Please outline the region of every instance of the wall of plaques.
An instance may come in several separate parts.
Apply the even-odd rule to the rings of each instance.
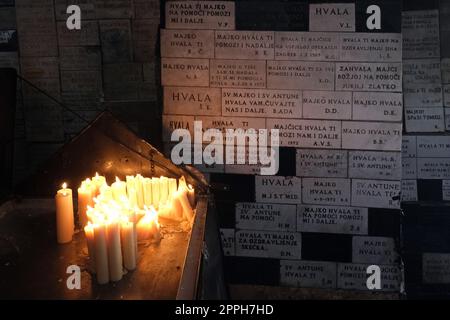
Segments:
[[[164,94],[163,136],[168,154],[174,144],[169,140],[174,129],[183,128],[192,131],[194,121],[202,121],[204,128],[263,128],[280,130],[280,170],[276,176],[261,176],[256,165],[199,165],[200,169],[208,173],[215,192],[221,223],[227,276],[229,283],[310,288],[368,291],[366,270],[369,265],[376,264],[382,269],[382,292],[399,292],[402,279],[398,249],[400,213],[402,130],[403,101],[402,95],[401,1],[359,1],[355,3],[312,3],[244,1],[168,1],[165,5],[165,27],[161,31],[161,71]],[[375,3],[381,12],[380,29],[370,29],[368,7]]]

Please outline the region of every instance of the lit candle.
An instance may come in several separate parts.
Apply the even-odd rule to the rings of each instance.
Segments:
[[[138,174],[135,178],[135,186],[137,195],[137,199],[138,207],[142,209],[144,208],[144,192],[143,179],[142,175]]]
[[[169,178],[168,181],[169,194],[169,198],[174,195],[177,190],[177,180],[172,178]]]
[[[113,193],[111,187],[110,187],[106,184],[105,184],[100,187],[100,192],[99,196],[101,196],[104,202],[110,202],[112,199],[113,201]]]
[[[149,178],[144,178],[143,181],[144,199],[144,205],[148,207],[150,207],[152,204],[152,180]]]
[[[157,218],[158,217],[156,212],[153,207],[150,210],[146,208],[146,214],[141,218],[137,224],[137,230],[138,240],[147,240],[153,238],[159,238],[159,224]]]
[[[94,196],[97,196],[100,192],[100,188],[104,185],[106,184],[106,179],[104,176],[100,176],[96,171],[96,175],[92,178],[93,186],[94,184],[93,190],[94,188]]]
[[[188,197],[190,204],[192,208],[195,208],[196,203],[195,196],[195,191],[193,187],[189,184],[187,188]]]
[[[95,261],[97,281],[100,284],[105,284],[109,282],[109,277],[108,254],[108,249],[106,231],[106,226],[103,224],[94,225],[94,237],[95,257]]]
[[[152,178],[152,203],[155,208],[157,208],[159,207],[160,197],[160,180],[157,178]]]
[[[94,226],[90,223],[88,223],[84,228],[85,236],[87,241],[88,253],[89,253],[91,270],[94,274],[95,272],[95,264],[96,266],[95,259],[95,249],[94,230]]]
[[[114,200],[118,201],[119,202],[125,197],[127,196],[127,192],[126,190],[127,184],[119,179],[120,178],[116,177],[116,182],[114,182],[111,186],[113,196]]]
[[[175,192],[172,198],[171,204],[172,212],[172,219],[179,221],[183,220],[184,215],[183,212],[183,208],[181,204],[181,202],[179,198],[181,196],[177,193],[179,192]]]
[[[165,203],[168,199],[168,191],[169,193],[168,184],[168,178],[166,177],[161,177],[160,180],[160,202]]]
[[[124,265],[127,270],[134,270],[136,267],[136,244],[135,231],[134,224],[127,219],[121,223],[121,238],[123,251],[123,255]]]
[[[91,188],[90,180],[85,180],[87,181],[83,181],[81,186],[78,190],[78,212],[79,224],[82,228],[86,226],[88,221],[86,214],[88,206],[92,206],[94,204],[93,201],[92,186]]]
[[[129,188],[129,190],[127,186],[128,199],[129,203],[129,204],[131,208],[135,208],[138,207],[137,194],[136,190],[133,188]]]
[[[192,208],[190,205],[188,197],[188,194],[186,189],[178,191],[178,195],[177,200],[178,198],[180,202],[183,209],[183,212],[184,218],[190,221],[194,215]]]
[[[112,219],[108,221],[106,226],[107,234],[108,256],[109,273],[111,281],[118,281],[122,279],[123,273],[123,264],[121,247],[121,243],[120,225],[117,219]]]
[[[72,190],[67,188],[67,184],[64,183],[61,190],[58,191],[55,197],[56,207],[56,220],[57,242],[61,244],[67,243],[72,241],[74,230],[74,216],[73,209]]]

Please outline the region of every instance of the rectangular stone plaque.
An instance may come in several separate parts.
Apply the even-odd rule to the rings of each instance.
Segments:
[[[80,71],[70,70],[61,71],[61,88],[63,92],[71,91],[82,92],[95,92],[93,93],[101,92],[102,88],[102,76],[100,70],[92,70]]]
[[[368,209],[356,207],[332,206],[306,205],[297,206],[298,210],[297,223],[297,230],[303,232],[331,233],[340,234],[361,234],[363,235],[368,233]]]
[[[444,108],[445,118],[445,129],[446,131],[450,131],[450,107],[448,108]]]
[[[417,159],[415,158],[403,158],[402,161],[402,179],[416,179],[417,177]]]
[[[314,62],[292,61],[267,61],[267,87],[275,89],[324,90],[334,90],[334,77],[335,67],[333,63],[327,62]]]
[[[418,179],[450,179],[450,157],[448,158],[417,158],[417,169]]]
[[[228,89],[224,88],[222,91],[222,114],[225,116],[262,117],[293,118],[302,118],[302,91],[284,90],[256,89]]]
[[[402,158],[411,157],[415,158],[417,155],[417,137],[415,136],[409,136],[403,135],[402,140]]]
[[[225,256],[234,256],[235,254],[235,229],[223,228],[220,229],[220,230],[223,252]]]
[[[450,253],[423,253],[422,260],[422,272],[423,282],[429,284],[450,284]]]
[[[402,62],[402,38],[400,33],[342,33],[340,36],[340,61],[381,62]]]
[[[268,31],[215,31],[215,58],[220,59],[243,59],[266,60],[274,60],[274,49],[275,39],[274,32]]]
[[[443,180],[442,183],[442,200],[445,201],[450,201],[450,180]]]
[[[363,290],[369,290],[367,287],[367,277],[368,279],[367,268],[371,265],[369,264],[338,263],[337,280],[337,287],[340,289]],[[392,265],[380,265],[381,281],[381,289],[376,291],[385,291],[396,292],[400,291],[400,287],[402,279],[401,272],[398,266]]]
[[[278,129],[279,131],[280,146],[293,147],[318,148],[327,149],[332,148],[339,149],[341,146],[341,123],[337,121],[304,120],[279,119],[267,119],[267,129]]]
[[[364,180],[352,179],[352,205],[357,206],[364,206],[374,208],[379,208],[398,209],[400,205],[401,181],[373,180]]]
[[[402,92],[402,67],[401,63],[359,63],[348,62],[344,63],[336,63],[336,90],[351,91],[400,92]]]
[[[236,229],[255,230],[283,231],[294,232],[296,231],[296,206],[287,204],[254,203],[236,203],[235,209],[236,219]]]
[[[401,200],[402,202],[407,201],[418,201],[417,184],[417,180],[413,179],[415,180],[402,180],[402,193]]]
[[[326,119],[347,120],[351,120],[352,114],[352,92],[326,91],[303,91],[303,117],[310,119]]]
[[[441,67],[440,59],[409,59],[403,61],[403,82],[406,87],[412,84],[422,84],[441,83]]]
[[[443,85],[442,90],[443,88],[443,102],[445,107],[450,107],[450,84],[445,84],[447,85]]]
[[[338,178],[347,177],[347,151],[343,150],[326,150],[304,149],[296,149],[296,175],[303,177],[334,177]]]
[[[353,120],[366,120],[377,121],[398,122],[402,122],[403,101],[403,97],[401,93],[375,92],[353,92]]]
[[[355,3],[350,3],[346,4],[340,3],[338,4],[323,3],[319,4],[310,4],[309,27],[309,31],[335,31],[348,32],[355,31]]]
[[[22,57],[20,60],[21,72],[22,76],[30,80],[35,79],[42,79],[59,78],[58,57]]]
[[[417,136],[417,156],[420,157],[447,158],[450,158],[450,136]]]
[[[441,69],[441,73],[442,83],[445,84],[450,84],[450,57],[448,58],[442,58],[440,62]]]
[[[332,262],[301,261],[296,261],[280,260],[280,285],[292,287],[313,288],[323,288],[334,289],[336,286],[336,263]]]
[[[421,11],[403,11],[402,16],[403,52],[403,59],[418,58],[432,58],[440,56],[439,27],[439,14],[438,10],[425,10]]]
[[[266,61],[250,60],[211,60],[210,83],[212,87],[244,88],[262,88],[266,87]]]
[[[214,30],[181,30],[161,29],[161,57],[167,57],[174,58],[178,57],[183,58],[214,58]]]
[[[170,87],[166,86],[164,89],[164,113],[167,114],[204,115],[210,115],[215,116],[221,115],[221,90],[217,88],[206,88],[184,87]]]
[[[94,69],[99,70],[101,69],[101,50],[97,47],[92,47],[85,46],[81,47],[59,47],[60,57],[60,66],[61,70],[90,70]]]
[[[240,230],[236,232],[236,255],[241,256],[261,258],[288,259],[298,260],[301,259],[301,234],[299,233],[284,232],[264,231],[256,231]]]
[[[171,29],[226,29],[233,30],[235,27],[235,3],[231,1],[168,1],[166,4],[166,28]]]
[[[269,176],[255,176],[255,196],[256,202],[269,203],[276,203],[297,204],[301,203],[301,178],[295,177]]]
[[[209,86],[209,59],[195,59],[173,58],[161,58],[162,78],[162,86]]]
[[[400,152],[389,152],[355,151],[349,151],[349,178],[359,178],[363,179],[367,178],[372,179],[379,179],[400,180],[402,177],[402,161]]]
[[[442,86],[440,83],[432,84],[414,84],[416,83],[404,86],[404,98],[405,108],[424,107],[441,107],[443,104],[443,99]]]
[[[303,178],[302,181],[302,202],[306,204],[340,205],[350,205],[350,179],[326,178]]]
[[[192,138],[194,130],[193,131],[194,116],[189,116],[169,115],[163,115],[163,142],[171,142],[171,135],[174,130],[179,129],[184,129],[190,132]],[[177,140],[173,142],[178,142]]]
[[[445,131],[444,110],[445,109],[441,107],[437,108],[411,108],[405,109],[405,126],[406,132],[441,132]]]
[[[339,60],[339,33],[300,32],[275,32],[275,60],[293,60],[316,61],[335,61]]]
[[[356,236],[352,238],[352,262],[357,263],[367,263],[379,265],[382,264],[388,265],[397,264],[399,257],[396,248],[395,242],[393,238],[382,237]]]
[[[81,30],[74,32],[73,30],[69,30],[66,25],[66,21],[62,22],[57,22],[58,36],[58,43],[60,47],[69,46],[97,46],[100,44],[99,39],[99,26],[97,21],[83,21]]]
[[[348,122],[344,121],[342,124],[342,148],[347,149],[372,150],[393,151],[401,151],[402,135],[402,125],[398,123],[356,122]]]

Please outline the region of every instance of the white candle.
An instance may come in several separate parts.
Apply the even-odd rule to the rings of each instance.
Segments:
[[[137,194],[135,189],[133,188],[129,188],[131,189],[127,189],[128,195],[129,204],[131,208],[136,208],[138,207]]]
[[[88,251],[90,259],[90,268],[93,273],[95,273],[95,264],[96,266],[95,259],[95,251],[94,230],[94,226],[90,223],[88,223],[84,228],[85,236],[86,238]]]
[[[150,207],[152,204],[152,180],[149,178],[144,178],[143,181],[144,199],[144,205],[148,207]]]
[[[152,178],[152,203],[155,208],[157,208],[159,207],[160,199],[160,182],[158,178]]]
[[[103,201],[108,202],[112,200],[113,200],[113,195],[111,187],[110,187],[106,184],[105,184],[100,187],[100,192],[99,196],[101,196],[103,200]]]
[[[116,182],[114,182],[111,186],[113,197],[115,201],[120,202],[125,197],[126,199],[127,195],[126,186],[127,186],[125,182],[121,181],[117,176],[116,178]]]
[[[106,232],[106,226],[103,224],[94,225],[94,235],[95,257],[95,261],[97,281],[100,284],[105,284],[109,282],[109,277],[108,254],[108,250]]]
[[[159,224],[157,220],[157,214],[152,207],[150,210],[146,209],[146,214],[141,218],[137,224],[137,228],[138,240],[147,240],[153,238],[159,238]]]
[[[166,177],[161,177],[160,180],[160,202],[165,203],[168,199],[168,191],[169,193],[168,184],[168,178]]]
[[[135,185],[137,196],[138,207],[142,209],[144,208],[144,195],[143,178],[139,173],[135,178]]]
[[[93,184],[94,196],[97,196],[100,192],[100,188],[104,185],[108,183],[106,183],[106,179],[104,176],[100,176],[97,172],[96,174],[92,179]]]
[[[74,230],[74,216],[73,209],[72,190],[67,188],[67,184],[65,182],[62,189],[58,191],[55,197],[56,209],[56,220],[57,242],[61,244],[67,243],[72,241]]]
[[[179,193],[177,192],[176,191],[172,199],[172,215],[174,220],[179,220],[177,221],[183,220],[184,216],[183,208],[179,197],[180,197]]]
[[[108,221],[106,226],[107,230],[108,257],[109,272],[111,281],[118,281],[122,279],[123,273],[123,264],[121,247],[120,230],[120,223],[115,219]]]
[[[178,192],[178,197],[177,197],[180,201],[181,205],[183,209],[183,214],[186,220],[190,221],[194,215],[193,211],[190,205],[187,193],[187,191],[186,189]]]
[[[121,238],[123,251],[123,255],[124,265],[127,270],[134,270],[136,267],[136,243],[134,226],[132,222],[128,221],[123,221],[121,224]]]
[[[195,208],[196,203],[195,196],[195,191],[193,187],[189,183],[187,190],[188,194],[188,198],[191,206],[193,208]]]
[[[169,194],[169,198],[173,196],[177,190],[177,180],[172,178],[169,178],[168,181]]]
[[[78,212],[79,224],[81,228],[85,227],[87,225],[88,219],[86,215],[88,205],[89,206],[93,206],[93,195],[91,185],[88,183],[83,182],[80,188],[78,188]]]

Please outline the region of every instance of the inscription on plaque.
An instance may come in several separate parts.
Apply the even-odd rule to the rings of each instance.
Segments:
[[[339,150],[325,150],[303,149],[296,149],[296,175],[304,177],[347,177],[347,151]]]
[[[236,232],[236,256],[242,256],[264,258],[287,259],[291,259],[296,260],[301,259],[301,233],[264,231],[256,231],[240,230]]]
[[[450,84],[448,84],[443,86],[443,98],[444,106],[446,107],[450,107]]]
[[[411,84],[418,83],[441,83],[441,70],[440,66],[441,64],[439,59],[411,59],[403,61],[403,81],[405,86],[407,87]]]
[[[375,91],[398,92],[402,91],[402,71],[401,63],[337,63],[336,68],[336,90],[351,91]]]
[[[342,179],[310,178],[304,178],[302,181],[302,195],[303,203],[310,204],[339,205],[350,205],[350,179]]]
[[[450,253],[424,253],[422,258],[423,278],[423,283],[434,284],[450,284]]]
[[[403,51],[403,57],[407,59],[412,58],[428,58],[439,57],[440,53],[439,30],[439,14],[438,10],[425,10],[423,11],[404,11],[402,14]]]
[[[334,90],[334,75],[335,67],[333,63],[325,62],[314,62],[292,61],[267,61],[267,84],[268,88],[281,89],[328,90]]]
[[[309,27],[309,31],[355,31],[355,4],[345,4],[341,3],[337,4],[327,4],[310,4]]]
[[[340,36],[341,47],[340,48],[340,59],[343,61],[358,61],[363,62],[367,61],[380,62],[402,62],[402,45],[401,34],[397,33],[342,33]]]
[[[334,148],[339,149],[341,146],[341,123],[336,121],[325,121],[303,120],[277,119],[267,119],[267,129],[279,129],[279,134],[280,146],[293,147],[318,148],[328,149],[329,148]]]
[[[179,30],[161,29],[161,56],[175,58],[175,57],[186,58],[214,58],[214,30]]]
[[[417,184],[417,180],[402,180],[402,192],[401,201],[418,201]]]
[[[442,107],[437,108],[405,108],[405,126],[407,132],[443,132],[445,128],[444,125],[444,111]]]
[[[254,89],[222,89],[222,111],[224,116],[233,116],[266,117],[289,118],[302,118],[302,91],[284,90]]]
[[[274,32],[258,31],[215,31],[215,57],[219,59],[237,59],[274,60],[274,45],[275,41],[274,36]]]
[[[342,124],[342,148],[347,149],[372,150],[395,151],[401,151],[402,133],[402,125],[399,123],[384,123],[362,122],[344,122]]]
[[[367,279],[369,276],[367,273],[367,267],[371,264],[360,264],[338,263],[337,280],[337,287],[341,289],[368,290],[367,285]],[[376,291],[399,291],[402,279],[399,267],[387,265],[380,265],[381,273],[381,289]]]
[[[301,203],[301,179],[297,177],[266,176],[255,176],[255,198],[257,202],[284,203],[296,204]]]
[[[359,206],[366,206],[376,208],[385,208],[398,209],[400,204],[401,182],[399,181],[371,180],[364,180],[352,179],[352,205]]]
[[[356,178],[387,179],[398,180],[402,179],[401,152],[381,152],[359,151],[349,151],[349,178]]]
[[[402,121],[403,97],[401,93],[373,92],[353,92],[353,120],[366,120],[379,121],[400,122]]]
[[[354,236],[352,240],[352,261],[356,263],[368,263],[380,265],[381,264],[394,264],[398,262],[398,255],[395,249],[395,242],[393,238],[381,237],[370,237],[366,236],[362,237],[358,236]]]
[[[177,129],[184,129],[189,131],[192,137],[193,133],[193,128],[194,116],[188,116],[168,115],[163,115],[163,141],[167,142],[171,142],[171,136],[173,131]]]
[[[231,1],[168,1],[166,4],[166,28],[175,29],[229,29],[231,30],[235,28],[235,4]]]
[[[404,94],[405,108],[424,107],[441,107],[443,103],[442,84],[417,84],[413,83],[415,84],[410,84],[404,87]]]
[[[402,178],[405,179],[416,179],[417,177],[417,163],[415,158],[403,158],[402,161]]]
[[[317,119],[333,119],[350,120],[352,116],[352,92],[324,91],[303,91],[303,114],[304,118]]]
[[[300,261],[296,261],[280,260],[280,284],[284,286],[300,287],[307,288],[309,287],[314,288],[336,288],[336,263],[330,262]]]
[[[427,157],[446,158],[450,158],[450,136],[417,136],[417,157]]]
[[[442,200],[445,201],[450,201],[450,180],[443,180],[442,183]]]
[[[368,208],[336,206],[302,205],[298,207],[297,226],[297,230],[303,232],[331,233],[342,234],[359,234],[363,235],[368,233]]]
[[[234,256],[235,254],[235,230],[233,229],[225,228],[221,228],[220,230],[223,252],[225,256]]]
[[[256,203],[236,203],[236,229],[259,230],[281,231],[296,232],[296,205],[282,204]]]
[[[168,114],[202,115],[221,115],[221,89],[212,88],[177,87],[166,87],[164,89],[164,112]]]
[[[162,86],[209,86],[209,59],[194,59],[172,58],[161,58],[162,76]]]
[[[248,60],[211,60],[210,83],[212,87],[246,88],[264,88],[266,85],[266,61]]]
[[[417,171],[418,179],[450,179],[450,163],[449,158],[417,158]]]
[[[416,149],[417,143],[417,137],[415,136],[403,136],[402,139],[402,158],[409,157],[415,158],[417,155],[417,147]]]

